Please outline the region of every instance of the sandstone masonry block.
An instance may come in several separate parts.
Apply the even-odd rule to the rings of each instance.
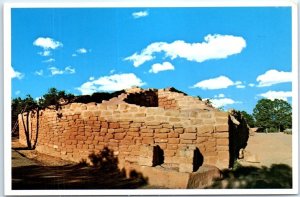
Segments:
[[[120,127],[119,123],[115,122],[111,122],[110,124],[109,122],[109,128],[111,129],[115,129]]]
[[[155,135],[152,133],[141,133],[141,135],[140,133],[141,137],[153,137]]]
[[[124,133],[115,133],[114,138],[117,140],[122,140],[124,138],[126,134]]]
[[[229,139],[223,138],[225,139],[217,139],[217,145],[220,146],[224,146],[229,145]]]
[[[157,129],[158,132],[163,133],[169,133],[170,131],[170,129],[164,128],[160,128],[162,129]]]
[[[180,143],[183,144],[192,144],[193,142],[193,140],[185,139],[180,139]]]
[[[215,131],[218,132],[224,132],[229,131],[229,125],[227,124],[223,124],[225,125],[216,125],[215,127]]]
[[[214,133],[214,135],[213,136],[217,138],[229,138],[229,132],[223,132],[221,133]]]
[[[177,133],[182,134],[184,131],[184,129],[182,128],[176,128],[173,130]]]
[[[156,139],[158,138],[154,139],[155,143],[167,143],[168,141],[168,139]]]
[[[202,126],[198,126],[197,129],[197,133],[199,134],[204,133],[208,133],[206,132],[211,133],[215,130],[214,129],[213,125],[200,125]]]
[[[168,138],[168,134],[166,133],[155,133],[154,136],[155,138],[166,139]]]
[[[196,128],[190,127],[186,128],[183,130],[187,133],[196,133],[196,131],[197,133]]]
[[[174,132],[175,131],[170,131],[172,132],[168,133],[168,138],[178,138],[179,136],[179,134]]]
[[[196,133],[182,133],[184,134],[180,134],[180,139],[193,140],[197,139],[196,138]]]
[[[169,145],[170,144],[179,144],[180,143],[180,139],[178,138],[168,138]]]
[[[142,139],[142,143],[145,144],[154,144],[154,140],[153,137],[143,137]]]

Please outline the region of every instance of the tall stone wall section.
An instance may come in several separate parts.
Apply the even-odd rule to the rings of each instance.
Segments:
[[[95,103],[82,104],[80,103],[74,103],[63,106],[61,110],[57,110],[47,109],[39,111],[39,118],[37,121],[37,114],[32,112],[28,115],[29,121],[30,134],[33,144],[37,139],[36,149],[40,152],[78,162],[82,160],[88,160],[88,156],[92,153],[97,153],[106,147],[114,151],[118,158],[121,165],[127,162],[143,164],[148,165],[146,159],[152,157],[151,147],[157,146],[162,150],[163,163],[178,167],[181,164],[189,163],[186,154],[191,147],[198,148],[203,157],[203,164],[215,165],[220,168],[227,168],[229,164],[229,136],[228,113],[215,110],[211,110],[196,108],[190,110],[186,108],[181,109],[179,103],[186,103],[186,106],[190,106],[188,102],[198,102],[182,94],[158,90],[158,107],[146,107],[125,103],[111,104],[108,102],[99,104]],[[26,144],[22,119],[22,115],[19,115],[20,135],[20,142]],[[23,114],[24,121],[27,117]],[[199,107],[203,103],[199,102]],[[147,153],[147,147],[150,147]]]
[[[212,111],[217,110],[211,106],[207,105],[206,103],[202,101],[197,98],[190,96],[184,95],[183,93],[175,92],[170,91],[161,89],[162,90],[158,90],[158,101],[159,107],[161,107],[167,109],[171,109],[190,110],[200,109]]]

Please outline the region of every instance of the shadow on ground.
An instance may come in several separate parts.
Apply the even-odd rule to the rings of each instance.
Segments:
[[[231,170],[227,170],[223,171],[223,179],[215,180],[212,186],[208,187],[209,188],[214,189],[227,188],[225,189],[236,188],[240,189],[245,188],[269,189],[282,188],[292,188],[292,169],[290,166],[283,164],[274,164],[269,168],[264,166],[260,168],[251,166],[239,166],[235,168],[237,169]]]
[[[112,151],[106,148],[97,154],[92,154],[89,156],[94,166],[90,166],[84,161],[78,164],[59,166],[45,166],[35,165],[15,167],[12,168],[12,189],[78,189],[130,189],[139,188],[147,184],[147,179],[143,177],[140,173],[132,171],[129,178],[126,178],[125,171],[119,170],[117,166],[118,162],[117,158],[114,156]]]

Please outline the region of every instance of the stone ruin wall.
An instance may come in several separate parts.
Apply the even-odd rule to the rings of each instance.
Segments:
[[[83,160],[88,160],[88,156],[92,153],[98,153],[105,147],[111,148],[118,157],[120,166],[125,165],[126,162],[149,166],[153,166],[153,147],[158,145],[162,153],[162,161],[158,161],[171,166],[178,167],[179,171],[186,172],[190,171],[193,155],[189,157],[189,149],[193,150],[198,148],[203,157],[203,164],[215,165],[219,168],[228,168],[230,156],[229,149],[229,117],[227,112],[221,112],[206,105],[201,101],[195,98],[185,95],[181,93],[164,90],[157,90],[157,101],[151,96],[139,100],[145,101],[145,105],[140,103],[140,105],[131,104],[124,102],[131,94],[123,94],[106,102],[82,104],[83,103],[72,103],[64,106],[59,110],[47,109],[39,111],[38,126],[38,135],[37,132],[37,114],[31,111],[29,115],[29,127],[32,144],[36,143],[36,150],[43,153],[60,157],[63,159],[79,162]],[[21,143],[26,144],[22,115],[19,115],[20,135],[19,139]],[[23,114],[24,121],[26,119],[25,113]],[[151,105],[158,105],[152,108]]]

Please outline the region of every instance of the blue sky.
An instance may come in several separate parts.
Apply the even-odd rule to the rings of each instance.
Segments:
[[[12,97],[24,97],[29,93],[34,99],[44,95],[51,86],[76,95],[89,94],[99,91],[115,91],[136,85],[145,88],[163,88],[172,86],[190,95],[210,99],[216,107],[222,107],[226,110],[232,108],[240,110],[245,110],[250,113],[259,99],[264,98],[279,98],[291,102],[292,89],[291,12],[291,7],[250,7],[220,8],[82,8],[55,9],[45,8],[13,8],[11,21],[12,33]]]

